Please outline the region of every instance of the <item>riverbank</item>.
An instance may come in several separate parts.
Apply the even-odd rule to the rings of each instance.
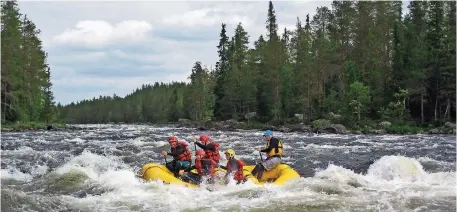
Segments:
[[[53,123],[33,122],[18,122],[16,123],[12,123],[2,124],[1,127],[1,132],[16,132],[29,131],[50,130],[55,130],[66,129],[67,125],[66,124],[58,123]]]
[[[395,124],[385,121],[378,123],[372,123],[368,124],[363,127],[354,129],[347,128],[342,124],[335,124],[328,120],[324,119],[318,119],[308,124],[302,123],[295,123],[278,125],[256,122],[240,122],[235,120],[231,120],[216,122],[205,122],[203,123],[195,122],[185,119],[180,119],[179,122],[178,127],[194,128],[197,130],[224,131],[236,131],[237,129],[250,130],[264,130],[268,129],[276,131],[285,132],[319,133],[330,134],[375,134],[379,135],[386,134],[450,134],[456,134],[456,124],[447,121],[443,126],[435,127],[430,126],[428,127],[421,127],[410,125],[401,125]]]
[[[390,122],[384,121],[378,124],[374,123],[369,124],[359,129],[346,128],[343,124],[335,124],[328,120],[324,119],[316,120],[308,124],[302,123],[295,123],[276,125],[254,121],[246,122],[242,122],[234,120],[229,120],[217,122],[213,121],[201,122],[196,122],[186,119],[181,119],[176,123],[162,123],[157,125],[174,125],[180,128],[193,128],[200,131],[237,131],[238,129],[247,130],[265,130],[269,129],[274,131],[287,132],[315,133],[324,134],[372,134],[376,135],[391,134],[403,135],[420,134],[456,134],[456,126],[454,123],[446,122],[443,126],[435,127],[421,127],[409,125],[405,125],[391,124]],[[89,127],[74,126],[60,123],[49,124],[37,122],[30,122],[26,123],[18,122],[20,123],[8,124],[4,124],[0,127],[2,132],[36,131],[43,130],[80,130],[89,129]],[[133,124],[137,124],[154,125],[150,123],[130,123]],[[106,124],[130,124],[128,123],[111,123]]]

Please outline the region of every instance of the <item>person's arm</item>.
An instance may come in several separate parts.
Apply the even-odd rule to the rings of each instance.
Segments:
[[[217,151],[216,150],[213,144],[211,144],[205,145],[198,142],[195,143],[202,149],[205,150]]]
[[[182,146],[178,146],[176,149],[176,151],[167,153],[167,155],[173,156],[175,157],[181,154],[185,151],[185,148]]]
[[[273,148],[277,148],[278,146],[279,140],[275,138],[271,138],[273,139],[270,139],[269,146],[266,148],[261,150],[261,152],[268,152],[272,150]]]

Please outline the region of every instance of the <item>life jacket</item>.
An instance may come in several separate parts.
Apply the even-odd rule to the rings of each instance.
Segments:
[[[173,158],[177,161],[187,161],[191,160],[192,156],[191,157],[191,153],[187,147],[188,146],[186,142],[180,142],[179,141],[178,146],[182,146],[186,149],[182,153],[175,157]],[[172,152],[176,151],[176,148],[172,148]]]
[[[204,158],[197,160],[196,158],[195,162],[195,166],[199,175],[202,176],[208,176],[208,175],[212,177],[215,175],[215,169],[217,164],[214,160],[207,158]]]
[[[220,145],[218,143],[214,142],[210,143],[214,146],[216,151],[209,150],[205,150],[205,153],[206,157],[211,159],[215,161],[215,162],[219,162],[220,158],[220,156],[218,148]]]
[[[276,148],[271,149],[267,154],[269,157],[273,157],[276,156],[282,157],[283,153],[283,142],[282,140],[278,140],[278,147]],[[270,144],[270,141],[267,142],[267,148]]]
[[[240,181],[244,179],[243,172],[243,166],[246,164],[241,160],[237,160],[233,158],[231,158],[227,163],[227,167],[226,165],[227,171],[235,171],[234,176],[234,180]],[[233,163],[233,160],[235,160],[235,163]],[[234,167],[232,167],[232,164],[234,164]],[[236,172],[235,170],[236,168]]]

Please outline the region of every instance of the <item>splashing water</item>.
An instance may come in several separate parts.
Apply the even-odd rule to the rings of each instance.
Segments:
[[[176,185],[165,185],[160,182],[146,182],[134,176],[144,163],[164,161],[159,152],[170,150],[165,138],[173,134],[184,140],[189,141],[200,133],[191,129],[130,125],[89,125],[91,130],[46,132],[2,133],[1,196],[1,211],[452,211],[456,211],[455,136],[391,136],[331,135],[319,136],[294,133],[275,133],[287,143],[284,160],[303,176],[281,187],[270,185],[260,187],[249,182],[242,185],[217,186],[210,189],[200,188],[188,188]],[[221,152],[228,148],[235,149],[237,157],[252,165],[259,160],[257,149],[264,144],[259,131],[238,131],[234,132],[205,132],[221,144]],[[190,150],[194,151],[192,144]]]

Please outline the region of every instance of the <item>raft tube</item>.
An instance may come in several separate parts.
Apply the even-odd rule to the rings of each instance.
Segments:
[[[255,165],[251,165],[245,166],[243,168],[243,175],[248,179],[255,183],[255,184],[262,185],[266,183],[269,183],[282,186],[283,185],[287,182],[294,179],[299,178],[300,176],[293,168],[286,164],[279,164],[279,165],[272,169],[268,171],[264,171],[262,177],[259,182],[256,177],[251,174],[251,171],[254,169]]]
[[[282,186],[287,182],[294,179],[301,177],[295,170],[286,164],[281,164],[276,167],[268,171],[264,171],[262,178],[259,183],[256,177],[251,174],[251,171],[254,169],[255,165],[249,165],[244,167],[243,175],[249,180],[253,182],[258,185],[264,185],[265,183],[269,183]],[[156,163],[150,163],[144,165],[140,171],[141,175],[139,176],[143,179],[147,181],[155,181],[160,180],[167,184],[174,184],[183,185],[189,187],[199,187],[199,185],[192,183],[183,181],[178,178],[174,177],[174,174],[164,165]],[[221,168],[216,168],[216,175],[224,175],[227,171]],[[192,172],[196,173],[195,168]]]

